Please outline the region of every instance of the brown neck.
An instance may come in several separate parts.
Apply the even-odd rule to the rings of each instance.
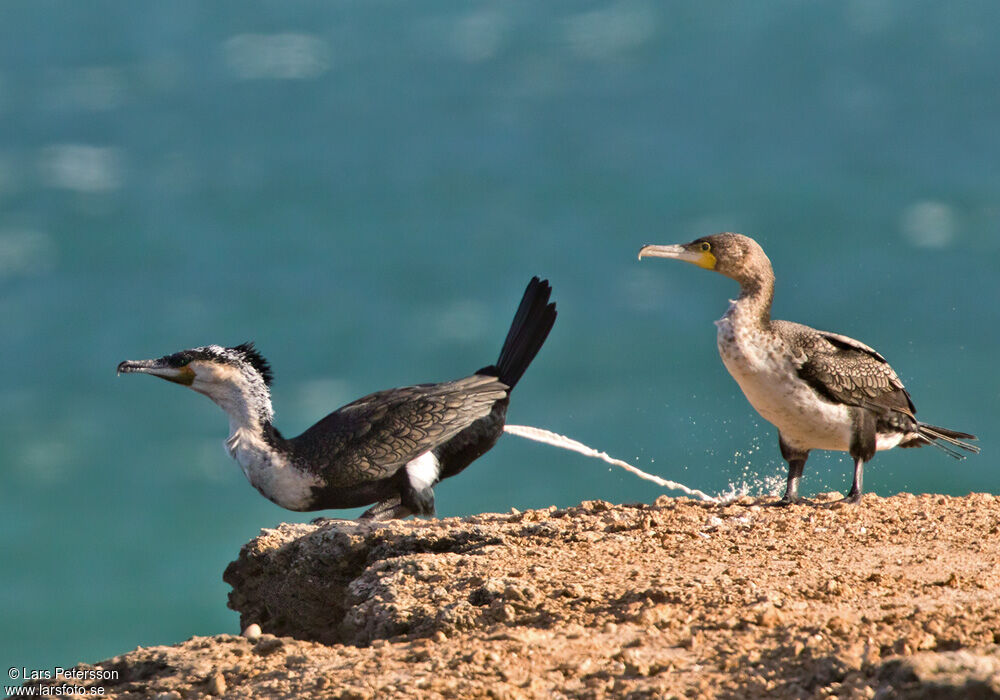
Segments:
[[[770,265],[762,265],[740,277],[741,292],[735,304],[742,321],[766,329],[770,324],[770,315],[774,291],[774,276]]]

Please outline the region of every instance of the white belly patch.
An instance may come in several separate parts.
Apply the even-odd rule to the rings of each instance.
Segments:
[[[428,451],[407,463],[406,468],[407,474],[411,485],[417,492],[430,487],[436,484],[440,473],[440,465],[438,460],[432,452]]]
[[[847,406],[832,403],[822,398],[804,381],[800,379],[788,349],[780,338],[755,330],[735,327],[728,315],[717,322],[719,352],[725,366],[741,388],[747,399],[760,415],[778,428],[782,437],[789,446],[801,449],[815,449],[849,451],[853,424]]]

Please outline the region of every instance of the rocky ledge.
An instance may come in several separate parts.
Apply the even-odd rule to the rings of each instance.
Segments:
[[[866,496],[861,506],[765,508],[748,500],[724,506],[661,497],[651,506],[586,502],[577,507],[433,520],[365,524],[336,520],[264,530],[225,571],[233,590],[229,601],[251,634],[193,638],[175,646],[140,649],[79,670],[117,670],[116,681],[72,681],[83,688],[102,684],[106,697],[171,699],[212,695],[239,698],[535,697],[906,698],[1000,698],[1000,497],[978,494],[961,497],[900,495],[888,498]]]

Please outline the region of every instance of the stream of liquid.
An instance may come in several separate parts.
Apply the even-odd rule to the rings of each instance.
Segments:
[[[643,471],[625,462],[570,438],[550,431],[534,427],[508,424],[504,429],[507,433],[560,448],[574,451],[589,457],[600,459],[608,463],[626,470],[642,479],[653,482],[662,487],[673,490],[678,490],[706,502],[721,503],[720,499],[712,496],[700,490],[691,488],[681,483],[663,479]]]

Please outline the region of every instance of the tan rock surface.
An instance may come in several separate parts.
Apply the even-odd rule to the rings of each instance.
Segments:
[[[119,680],[103,682],[107,697],[132,698],[224,696],[233,698],[298,697],[371,698],[398,697],[651,697],[792,698],[827,697],[1000,698],[1000,497],[974,494],[964,498],[902,495],[886,498],[866,496],[861,506],[768,508],[744,502],[721,507],[662,497],[652,506],[617,506],[595,501],[568,509],[370,525],[341,521],[279,526],[247,544],[225,574],[244,627],[257,622],[265,633],[255,642],[231,635],[192,639],[178,645],[137,650],[97,665],[118,671]]]

